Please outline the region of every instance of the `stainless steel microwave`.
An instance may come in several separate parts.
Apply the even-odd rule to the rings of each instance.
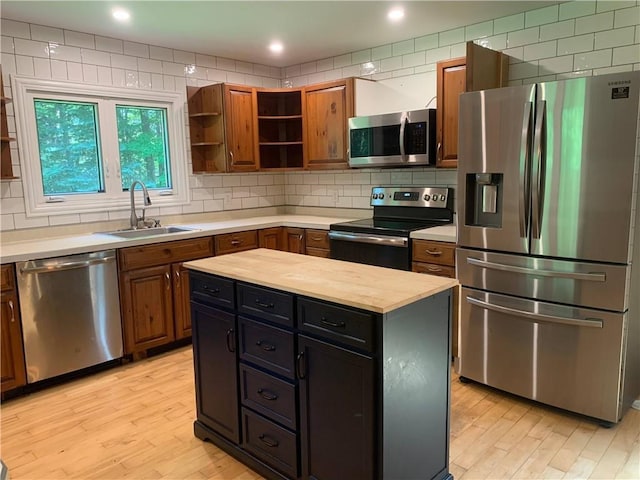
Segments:
[[[426,166],[435,164],[436,146],[436,109],[423,109],[394,113],[350,118],[348,122],[349,130],[349,166],[354,168],[373,167]]]

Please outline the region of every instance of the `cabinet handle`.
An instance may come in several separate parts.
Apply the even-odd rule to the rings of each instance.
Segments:
[[[433,250],[426,249],[425,252],[430,255],[434,256],[438,256],[442,255],[443,251]]]
[[[265,399],[270,401],[274,401],[278,399],[278,395],[270,392],[267,390],[263,390],[262,388],[257,391],[257,393]]]
[[[181,278],[180,273],[178,270],[175,270],[175,274],[176,286],[179,286]]]
[[[166,288],[169,289],[170,289],[171,285],[171,280],[170,275],[167,271],[165,274],[166,282]]]
[[[296,371],[298,379],[302,379],[306,378],[306,363],[304,357],[304,350],[303,352],[299,352],[296,359]]]
[[[12,300],[9,300],[8,304],[10,311],[11,318],[11,322],[15,322],[15,314],[14,305]]]
[[[303,239],[303,234],[299,234],[299,241],[302,241]]]
[[[210,289],[210,287],[209,286],[205,284],[206,285],[202,285],[202,288],[207,294],[212,295],[216,295],[221,291],[217,288]]]
[[[442,148],[442,144],[440,141],[437,145],[436,158],[436,162],[438,162],[442,160],[441,155]]]
[[[237,246],[239,245],[243,242],[240,240],[236,239],[232,239],[230,243],[232,244],[230,245]]]
[[[260,299],[256,299],[255,302],[259,307],[266,308],[274,308],[274,304],[272,303],[265,303],[260,301]]]
[[[226,335],[226,344],[228,351],[232,353],[236,351],[234,346],[235,342],[234,333],[235,333],[233,328],[231,328],[227,330]]]
[[[279,446],[279,442],[277,440],[273,439],[265,434],[261,434],[258,438],[266,445],[269,447],[277,447]]]
[[[233,151],[230,150],[229,153],[232,165],[234,162],[234,156]]]
[[[321,318],[321,323],[328,326],[336,328],[345,328],[346,326],[345,322],[342,321],[336,322],[328,320],[325,316]]]
[[[276,350],[276,346],[272,344],[267,343],[260,340],[256,342],[256,346],[258,346],[262,348],[263,350],[268,351],[274,351]]]
[[[323,238],[321,237],[312,237],[313,242],[314,241],[318,241],[318,242],[323,240]]]
[[[427,266],[427,270],[433,272],[439,272],[443,271],[442,268],[437,267]]]

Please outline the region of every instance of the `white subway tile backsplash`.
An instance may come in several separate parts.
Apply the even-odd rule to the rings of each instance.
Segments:
[[[164,75],[183,76],[185,75],[185,66],[181,64],[169,62],[162,62],[162,72]]]
[[[518,63],[523,61],[524,55],[524,47],[521,46],[519,47],[504,49],[503,51],[509,58],[510,64]]]
[[[254,73],[253,68],[253,64],[246,62],[236,61],[236,71],[239,73],[252,74]]]
[[[522,63],[514,64],[510,65],[509,76],[510,79],[513,80],[523,79],[536,76],[538,75],[538,68],[537,61],[533,63]]]
[[[138,73],[137,71],[125,70],[125,86],[128,87],[139,87],[138,80]],[[104,67],[98,67],[99,71]],[[176,84],[176,89],[180,88]]]
[[[402,68],[402,57],[390,57],[380,61],[380,67],[381,71],[391,71],[396,70]]]
[[[575,26],[575,20],[571,19],[565,21],[544,25],[540,27],[540,41],[545,41],[574,36]]]
[[[218,82],[226,82],[227,80],[227,72],[221,71],[223,70],[211,69],[207,69],[206,73],[207,75],[207,80]]]
[[[596,2],[584,0],[582,1],[572,1],[560,4],[559,7],[559,20],[563,20],[586,16],[596,13]]]
[[[532,28],[527,28],[527,29],[509,32],[507,38],[507,44],[509,48],[531,44],[539,41],[539,37],[540,27],[534,27]]]
[[[14,41],[13,37],[3,36],[1,38],[0,45],[1,51],[2,53],[15,54]]]
[[[458,28],[439,33],[439,46],[445,46],[463,42],[465,41],[465,28]]]
[[[50,60],[43,58],[33,58],[34,68],[34,76],[44,79],[51,79],[52,75],[51,70]]]
[[[111,55],[107,52],[99,51],[85,48],[81,48],[80,51],[81,58],[81,62],[85,64],[90,64],[106,66],[111,66]]]
[[[597,2],[597,13],[605,12],[606,11],[617,10],[635,6],[638,3],[634,0],[608,0],[602,1]]]
[[[507,35],[508,34],[504,33],[480,39],[478,39],[475,43],[490,49],[501,51],[507,48]]]
[[[350,53],[334,57],[333,60],[334,69],[336,69],[352,65],[352,58]]]
[[[95,49],[95,36],[91,34],[84,33],[68,30],[64,30],[64,44],[68,46],[72,46],[90,49]]]
[[[640,5],[635,7],[622,9],[615,12],[614,19],[614,28],[620,28],[640,24]]]
[[[198,66],[202,67],[215,68],[217,67],[216,62],[216,57],[208,55],[197,54],[195,55],[196,59],[195,62]]]
[[[605,67],[612,65],[612,49],[606,49],[580,54],[576,54],[574,58],[574,70],[581,70]]]
[[[549,58],[543,59],[539,61],[539,65],[538,73],[541,75],[550,74],[554,74],[570,72],[573,68],[573,55],[566,55],[561,57]]]
[[[418,51],[431,49],[438,48],[439,45],[438,40],[439,42],[438,34],[432,34],[416,38],[414,44],[415,51]]]
[[[83,73],[83,81],[92,84],[97,84],[98,79],[97,74],[97,67],[93,65],[82,65]]]
[[[351,59],[354,64],[359,64],[371,61],[371,49],[367,49],[363,50],[357,51],[351,54]]]
[[[613,49],[613,65],[630,64],[640,62],[640,48],[636,45],[628,45],[630,46],[618,47]]]
[[[586,17],[576,18],[576,34],[577,35],[605,30],[613,28],[614,15],[613,11],[600,14],[592,15]]]
[[[24,213],[18,213],[13,215],[15,227],[17,229],[19,229],[45,227],[49,226],[49,217],[37,217],[27,218]],[[4,205],[4,199],[3,201],[3,207]]]
[[[465,27],[465,41],[475,40],[493,35],[493,21],[488,21],[486,22],[479,23]]]
[[[554,5],[546,7],[535,10],[529,11],[525,13],[525,28],[526,28],[552,23],[558,21],[559,15],[558,5]]]
[[[81,82],[83,79],[83,73],[82,64],[73,62],[66,62],[67,74],[68,80],[74,82]]]
[[[406,68],[409,67],[413,67],[426,64],[425,57],[426,59],[424,50],[419,52],[410,54],[402,56],[402,66]]]
[[[556,41],[552,41],[548,42],[540,43],[524,46],[524,61],[527,62],[544,58],[556,57],[557,43]]]
[[[334,59],[332,58],[326,58],[328,59],[323,59],[316,62],[317,73],[318,72],[323,72],[331,70],[333,70],[334,66]]]
[[[55,60],[50,60],[51,70],[51,75],[52,79],[59,80],[68,80],[67,71],[67,62]]]
[[[125,71],[124,69],[112,68],[111,71],[111,78],[113,86],[121,87],[125,87],[126,85],[126,76]]]
[[[625,64],[623,65],[619,65],[610,67],[606,67],[593,70],[593,76],[625,72],[633,71],[633,64]]]
[[[57,44],[53,43],[49,43],[49,50],[50,58],[54,58],[58,60],[67,61],[82,62],[81,49],[77,47],[71,47]]]
[[[236,70],[235,60],[226,58],[218,57],[217,58],[217,68],[223,70],[225,70],[233,72]]]
[[[49,220],[49,225],[53,226],[60,225],[68,225],[80,223],[81,219],[79,214],[69,214],[67,215],[63,215],[51,216]]]
[[[392,56],[400,56],[410,54],[415,51],[415,47],[414,40],[410,39],[411,40],[406,40],[401,42],[397,42],[392,44]]]
[[[614,30],[595,33],[595,49],[602,49],[630,45],[634,42],[635,32],[635,27],[627,27]],[[640,47],[636,46],[638,50]]]
[[[30,27],[31,33],[31,39],[37,41],[51,42],[60,43],[64,43],[64,33],[62,29],[40,25],[36,25],[32,24]]]
[[[32,77],[34,76],[34,70],[33,57],[29,56],[15,55],[15,60],[16,72],[18,75],[22,75]]]
[[[523,29],[525,26],[525,17],[524,13],[522,13],[500,18],[494,20],[494,34],[506,33],[514,31]]]
[[[149,45],[133,42],[129,42],[125,41],[123,46],[124,50],[124,54],[127,55],[136,57],[149,58]]]
[[[49,58],[49,44],[46,42],[41,42],[29,40],[18,38],[14,38],[14,49],[16,55],[30,56],[33,57]]]
[[[178,50],[173,50],[173,61],[177,63],[190,64],[196,64],[196,58],[195,53]]]
[[[0,28],[2,35],[7,36],[20,38],[27,39],[31,39],[30,32],[30,25],[27,23],[1,18],[0,21]]]
[[[112,54],[110,56],[111,66],[115,68],[119,68],[133,70],[137,70],[138,66],[138,58],[126,55]],[[184,71],[182,70],[181,74],[184,74]]]
[[[435,63],[439,61],[448,59],[452,58],[451,55],[451,46],[446,46],[435,49],[429,50],[426,51],[425,61],[427,64],[431,63]]]
[[[151,74],[146,72],[138,72],[138,79],[139,87],[145,89],[151,89],[152,87]]]
[[[590,34],[582,35],[558,40],[558,46],[557,51],[558,55],[572,54],[577,53],[592,51],[594,48],[595,34],[591,33]]]
[[[149,48],[149,57],[156,60],[172,62],[174,61],[173,54],[173,50],[167,48],[150,45]]]
[[[124,42],[121,40],[113,38],[97,36],[95,38],[96,49],[112,53],[123,54],[124,52]]]

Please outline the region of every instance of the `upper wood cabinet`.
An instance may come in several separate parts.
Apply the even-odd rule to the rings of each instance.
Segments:
[[[223,84],[215,84],[202,87],[187,87],[187,96],[192,166],[193,173],[208,173],[223,172],[227,171],[226,158],[223,98]]]
[[[466,56],[437,63],[437,145],[436,166],[444,168],[456,168],[458,161],[458,109],[459,95],[465,92],[506,86],[508,81],[508,55],[482,47],[471,42],[466,43]]]
[[[304,138],[305,152],[304,168],[313,169],[348,168],[348,133],[347,122],[349,117],[353,116],[354,108],[354,97],[353,78],[308,86],[304,88],[305,118]]]
[[[224,84],[225,106],[225,121],[229,171],[254,171],[258,169],[258,151],[256,143],[257,117],[256,99],[253,88],[244,86]]]
[[[9,137],[6,110],[6,104],[11,102],[11,98],[5,97],[4,92],[4,87],[2,79],[2,72],[0,68],[0,139],[1,146],[0,169],[0,179],[13,179],[18,178],[13,175],[13,169],[11,161],[10,142],[14,141],[14,138]]]

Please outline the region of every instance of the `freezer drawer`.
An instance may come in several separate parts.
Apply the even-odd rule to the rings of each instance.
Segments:
[[[460,353],[458,372],[461,376],[525,397],[578,413],[616,423],[622,413],[619,405],[624,315],[601,311],[553,304],[462,288],[461,300]]]
[[[630,267],[626,265],[599,264],[573,261],[547,259],[458,248],[456,252],[456,263],[458,271],[458,279],[462,285],[477,289],[503,293],[538,300],[623,312],[627,310],[628,298],[625,298],[627,272]]]

